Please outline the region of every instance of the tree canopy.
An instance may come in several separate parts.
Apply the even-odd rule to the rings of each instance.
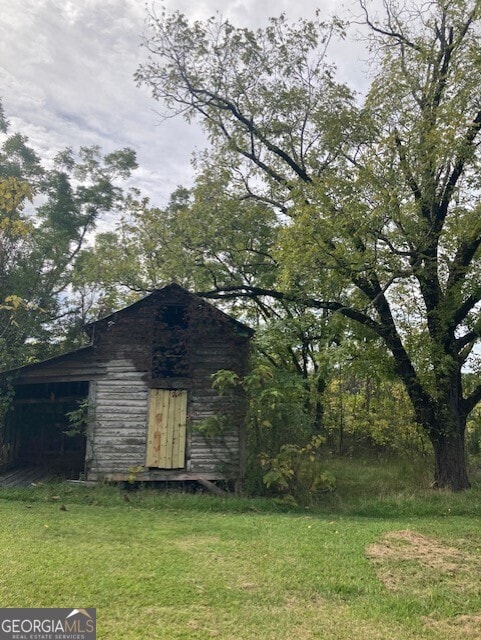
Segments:
[[[360,2],[374,75],[364,97],[336,80],[334,67],[327,59],[329,40],[345,31],[340,21],[322,22],[319,17],[290,24],[284,16],[270,20],[268,27],[254,31],[238,28],[219,18],[191,23],[181,13],[150,15],[150,34],[145,43],[151,54],[150,61],[138,69],[137,80],[151,87],[154,98],[162,101],[168,111],[199,118],[210,136],[214,161],[230,167],[228,191],[272,208],[281,227],[275,257],[281,273],[273,284],[215,282],[204,294],[226,298],[241,296],[294,302],[313,309],[327,309],[363,327],[384,342],[413,405],[417,421],[423,426],[435,452],[435,481],[439,487],[468,488],[464,442],[467,417],[481,398],[481,384],[466,390],[462,372],[467,363],[476,368],[475,346],[481,338],[479,266],[481,236],[480,195],[481,61],[479,45],[481,4],[473,0],[463,0],[398,3],[386,0],[382,18],[373,18],[366,2]]]
[[[135,154],[128,148],[102,156],[98,147],[81,148],[77,154],[71,148],[60,152],[48,167],[29,145],[27,138],[18,133],[9,135],[8,125],[0,109],[0,123],[3,132],[0,149],[0,369],[20,364],[32,357],[47,357],[61,337],[64,341],[78,314],[80,301],[71,299],[71,284],[76,261],[89,233],[93,231],[100,216],[120,206],[125,197],[120,184],[136,166]]]

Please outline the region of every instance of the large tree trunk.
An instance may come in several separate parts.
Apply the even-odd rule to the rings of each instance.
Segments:
[[[419,393],[420,385],[406,384],[406,388],[413,404],[417,420],[424,428],[433,447],[434,455],[434,487],[458,491],[470,488],[470,483],[468,479],[465,438],[467,415],[462,408],[463,400],[460,371],[451,376],[438,380],[438,393],[436,399],[423,392]]]
[[[465,419],[458,416],[458,423],[455,429],[451,428],[445,431],[438,428],[430,431],[430,438],[433,446],[435,462],[434,475],[434,486],[440,488],[445,488],[457,491],[466,489],[471,486],[468,479],[466,459],[465,436]]]

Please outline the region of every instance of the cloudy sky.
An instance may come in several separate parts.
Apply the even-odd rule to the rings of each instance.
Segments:
[[[12,130],[25,134],[43,158],[50,157],[66,146],[78,147],[99,144],[105,152],[128,146],[136,151],[140,167],[135,176],[135,183],[159,206],[165,205],[170,193],[180,184],[189,185],[192,179],[190,161],[192,152],[206,145],[199,127],[190,126],[178,119],[161,122],[146,88],[137,88],[132,77],[143,56],[141,46],[147,5],[141,0],[0,0],[0,93]],[[178,9],[191,18],[205,18],[218,12],[238,25],[255,27],[265,25],[266,17],[284,12],[291,18],[309,17],[318,5],[327,16],[342,6],[335,0],[299,0],[295,3],[288,0],[164,0],[168,9]],[[335,50],[343,77],[355,81],[362,66],[362,49],[345,44]],[[348,8],[353,0],[346,0]]]

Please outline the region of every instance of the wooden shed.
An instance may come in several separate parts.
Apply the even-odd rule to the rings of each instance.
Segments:
[[[221,369],[233,370],[241,377],[247,370],[251,329],[176,284],[172,284],[121,310],[86,326],[91,341],[90,345],[54,358],[1,374],[3,381],[9,380],[14,390],[13,403],[2,432],[0,465],[35,464],[75,477],[93,481],[123,481],[134,478],[139,481],[186,480],[214,481],[219,480],[240,481],[244,473],[246,403],[241,388],[237,387],[222,397],[212,388],[212,374]],[[79,401],[89,398],[86,432],[71,437],[66,413],[76,409]]]

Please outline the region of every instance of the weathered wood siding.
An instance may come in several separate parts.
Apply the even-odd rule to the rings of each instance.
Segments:
[[[17,374],[13,374],[12,379],[12,384],[33,384],[47,382],[63,382],[88,381],[104,373],[105,371],[105,363],[102,359],[97,357],[95,350],[92,346],[88,346],[73,352],[68,353],[37,364],[29,365],[21,368]]]
[[[153,479],[183,477],[237,478],[243,475],[244,459],[245,399],[240,388],[221,398],[212,387],[212,375],[220,369],[232,369],[242,375],[246,372],[249,348],[247,337],[237,335],[227,319],[210,305],[200,306],[198,301],[180,293],[169,298],[169,304],[186,304],[192,324],[187,333],[186,346],[190,372],[188,380],[173,378],[158,380],[151,379],[152,350],[159,305],[164,303],[161,297],[158,304],[142,303],[118,313],[96,324],[94,339],[96,352],[106,358],[118,358],[108,365],[105,379],[96,381],[94,435],[92,445],[93,456],[89,474],[90,479],[128,475],[130,468],[142,467],[146,472],[137,475],[139,479]],[[178,389],[187,391],[187,427],[185,447],[185,468],[177,469],[153,465],[150,469],[147,444],[148,434],[149,391],[153,387],[159,389]],[[205,436],[197,430],[204,420],[215,416],[228,418],[226,431],[214,437]],[[128,399],[124,403],[114,388],[117,384]],[[129,380],[128,390],[123,383]]]
[[[115,473],[129,473],[129,468],[145,465],[148,403],[148,388],[143,378],[143,373],[136,370],[131,360],[113,360],[107,364],[105,375],[92,383],[90,397],[92,409],[92,418],[87,439],[87,461],[88,479],[97,480]]]
[[[242,436],[245,425],[245,399],[241,389],[237,388],[231,393],[221,396],[212,387],[212,375],[221,369],[235,370],[239,375],[244,375],[247,365],[248,349],[245,343],[223,339],[217,332],[210,332],[192,354],[192,389],[190,409],[191,429],[189,468],[192,472],[222,474],[228,477],[240,477],[243,473],[243,462],[242,453],[243,441]],[[209,418],[221,418],[225,423],[225,429],[219,435],[207,437],[196,431],[196,426]]]
[[[232,348],[232,344],[219,340],[218,336],[208,337],[204,335],[202,342],[192,354],[192,379],[187,390],[187,428],[185,448],[185,468],[178,470],[179,477],[188,477],[237,478],[243,475],[243,436],[245,413],[245,400],[241,392],[220,396],[212,387],[212,374],[223,368],[230,368],[242,373],[245,368],[248,354],[247,343],[242,350]],[[129,468],[150,468],[147,455],[149,400],[150,385],[145,371],[137,371],[133,362],[129,360],[116,360],[108,364],[104,375],[91,386],[91,399],[95,415],[88,444],[88,457],[89,479],[95,480],[129,474]],[[208,437],[196,431],[197,426],[209,417],[228,417],[227,428],[221,435]],[[155,464],[159,471],[152,470],[146,475],[139,474],[139,479],[161,479],[164,475],[174,479],[177,470]],[[163,475],[160,469],[171,470]]]

